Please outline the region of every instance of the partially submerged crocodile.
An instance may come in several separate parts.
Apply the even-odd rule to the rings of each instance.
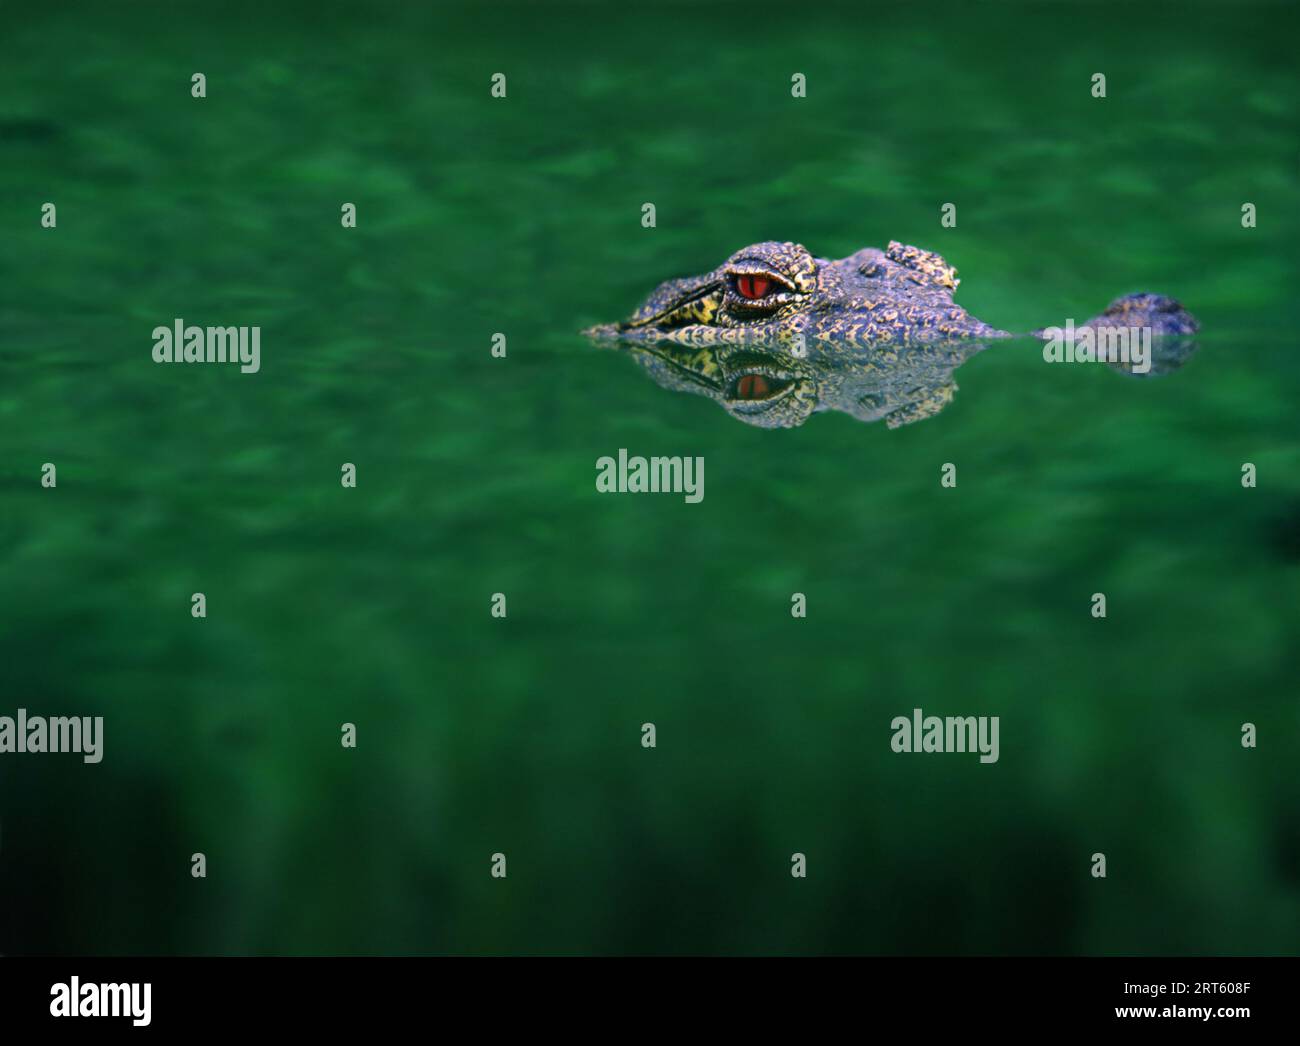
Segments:
[[[884,419],[891,427],[934,414],[952,399],[952,369],[993,340],[1014,337],[973,317],[952,300],[958,281],[955,269],[937,254],[892,241],[885,251],[869,247],[838,261],[818,260],[799,244],[767,242],[744,247],[711,273],[662,283],[626,322],[596,326],[585,332],[596,339],[615,339],[626,346],[662,385],[711,396],[743,421],[767,427],[798,426],[815,410],[838,409],[866,420]],[[1195,334],[1197,322],[1175,299],[1153,294],[1131,294],[1116,300],[1102,313],[1074,329],[1149,328],[1156,341],[1155,357],[1169,369],[1187,355],[1186,340],[1166,336]]]

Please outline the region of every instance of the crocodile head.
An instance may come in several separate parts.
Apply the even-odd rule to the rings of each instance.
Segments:
[[[633,342],[668,342],[688,346],[805,345],[813,341],[853,346],[922,342],[967,337],[996,337],[1004,334],[969,315],[952,301],[958,282],[955,269],[937,254],[891,241],[887,249],[866,248],[835,262],[814,257],[804,246],[794,243],[763,242],[741,249],[709,273],[662,283],[625,322],[592,327],[587,333],[595,338],[615,338]]]
[[[763,242],[741,249],[709,273],[662,283],[626,321],[589,328],[586,334],[626,349],[662,386],[711,397],[738,420],[764,427],[794,427],[817,411],[838,410],[864,421],[884,420],[891,428],[933,415],[948,405],[956,388],[951,374],[963,361],[995,340],[1012,337],[974,318],[952,300],[958,281],[955,269],[937,254],[892,241],[884,251],[869,247],[834,262],[817,258],[798,243]],[[1199,325],[1176,300],[1161,295],[1133,294],[1120,299],[1080,329],[1149,327],[1154,360],[1165,371],[1178,368],[1192,350],[1181,336],[1194,333]]]

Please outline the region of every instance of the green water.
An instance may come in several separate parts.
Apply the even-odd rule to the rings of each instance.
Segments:
[[[598,6],[144,6],[71,10],[9,3],[0,55],[0,714],[104,715],[104,760],[12,754],[0,758],[0,951],[246,953],[1295,953],[1300,936],[1300,643],[1300,346],[1296,342],[1296,21],[1292,6]],[[1176,373],[1140,381],[1100,367],[1049,365],[1024,341],[991,348],[962,365],[951,407],[898,431],[827,413],[790,432],[744,427],[707,400],[663,391],[619,353],[590,346],[576,330],[625,316],[659,280],[711,269],[740,245],[793,238],[825,258],[895,239],[939,251],[961,271],[963,306],[1008,331],[1089,315],[1133,289],[1174,294],[1202,320],[1200,350]],[[261,370],[153,364],[151,329],[175,320],[261,327]],[[889,720],[918,707],[937,715],[999,715],[1001,759],[892,753]],[[704,457],[706,497],[598,495],[594,462],[616,452]],[[357,724],[358,748],[340,747],[341,723]],[[508,878],[489,876],[492,853],[507,854]],[[807,594],[808,618],[790,616],[791,593]],[[942,463],[958,465],[958,487],[939,486]],[[191,593],[206,594],[208,618],[191,618]]]

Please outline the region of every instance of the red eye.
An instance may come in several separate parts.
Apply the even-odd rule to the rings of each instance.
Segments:
[[[770,387],[766,379],[761,375],[743,375],[739,380],[737,387],[738,398],[745,400],[764,399],[770,394]]]
[[[747,299],[758,299],[767,295],[771,287],[771,280],[767,277],[759,275],[738,275],[736,282],[737,289],[740,295]]]

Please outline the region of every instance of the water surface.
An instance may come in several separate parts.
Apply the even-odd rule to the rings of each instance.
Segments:
[[[1300,930],[1300,799],[1295,691],[1300,585],[1294,15],[1286,5],[767,7],[751,3],[701,11],[695,5],[225,8],[165,4],[84,13],[11,4],[0,72],[0,469],[1,709],[106,716],[105,762],[30,756],[0,760],[0,952],[1294,953]],[[1200,348],[1177,372],[1141,381],[1100,366],[1047,365],[1031,341],[1002,343],[963,362],[948,409],[895,431],[830,412],[788,431],[742,426],[705,398],[666,393],[622,353],[594,347],[575,332],[626,315],[659,280],[710,269],[740,245],[794,239],[825,258],[895,239],[939,251],[961,271],[959,303],[1005,331],[1086,317],[1129,290],[1172,293],[1201,318]],[[174,320],[262,327],[262,370],[154,365],[149,331]],[[918,707],[931,714],[1001,716],[1001,759],[893,754],[888,722]],[[595,460],[619,452],[705,457],[706,497],[597,494]],[[358,750],[339,748],[340,723],[358,724]],[[487,875],[495,851],[508,853],[508,880]],[[208,880],[188,876],[194,851],[208,854]],[[44,201],[58,203],[58,229],[39,228]],[[58,463],[58,489],[40,488],[42,463]],[[791,853],[808,855],[808,879],[790,878]],[[357,489],[339,486],[341,463],[358,465]],[[208,98],[190,98],[192,72],[207,74]],[[189,617],[194,591],[207,594],[208,619]],[[358,228],[340,227],[341,203],[357,204]],[[1110,861],[1104,883],[1088,875],[1096,851]],[[1259,749],[1239,745],[1245,721],[1258,725]],[[640,748],[642,723],[657,724],[658,748]],[[507,619],[488,615],[494,592],[508,595]],[[1242,202],[1258,206],[1258,228],[1241,228]],[[793,592],[807,594],[808,618],[791,618]]]

